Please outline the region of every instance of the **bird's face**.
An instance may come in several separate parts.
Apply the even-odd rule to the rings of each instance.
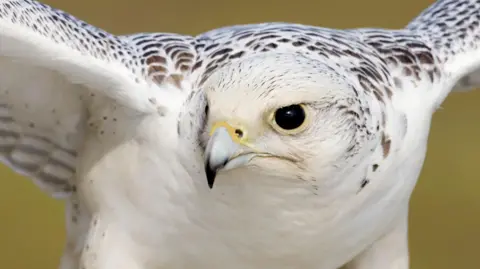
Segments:
[[[331,176],[334,170],[339,169],[349,150],[355,143],[355,119],[345,110],[347,106],[355,107],[354,93],[347,83],[337,77],[333,71],[319,62],[297,55],[272,54],[252,57],[222,68],[211,76],[204,84],[205,95],[206,115],[199,138],[205,149],[205,169],[209,186],[212,187],[218,173],[227,173],[233,169],[247,169],[266,175],[295,181],[320,180]]]

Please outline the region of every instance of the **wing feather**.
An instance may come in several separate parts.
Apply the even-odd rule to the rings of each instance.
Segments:
[[[423,34],[427,37],[427,42],[431,43],[435,51],[436,55],[442,63],[443,70],[447,76],[445,82],[451,85],[449,90],[462,91],[480,87],[480,2],[476,0],[439,0],[432,4],[407,25],[407,29]]]
[[[74,189],[73,180],[75,174],[77,153],[83,142],[91,94],[96,93],[142,113],[153,113],[163,106],[168,107],[176,94],[168,91],[171,87],[164,87],[168,81],[179,83],[178,78],[187,75],[196,56],[193,39],[189,37],[171,34],[138,34],[130,36],[115,36],[79,20],[68,14],[32,0],[0,0],[0,158],[2,162],[19,173],[31,178],[39,187],[55,197],[65,197]]]
[[[148,100],[149,89],[146,80],[139,80],[143,75],[139,67],[141,63],[136,50],[129,43],[124,40],[79,20],[68,14],[35,1],[19,0],[2,0],[0,4],[0,54],[3,58],[2,62],[13,61],[54,70],[67,77],[70,82],[85,85],[133,108],[143,111],[149,111],[155,108]]]

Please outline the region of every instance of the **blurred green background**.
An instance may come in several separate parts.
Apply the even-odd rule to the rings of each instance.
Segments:
[[[480,91],[451,95],[434,117],[426,163],[411,204],[410,225],[410,240],[413,269],[478,268],[480,230],[480,178],[477,167],[480,163],[480,142],[474,139],[480,137]],[[116,34],[124,34],[136,32],[178,32],[192,35],[214,28],[227,25],[271,21],[283,21],[338,28],[372,27],[401,28],[433,1],[429,0],[365,0],[359,1],[305,0],[285,1],[250,0],[236,1],[210,0],[197,1],[193,0],[141,0],[131,1],[109,0],[46,0],[42,2],[68,12],[92,24]],[[0,267],[16,269],[56,269],[62,251],[64,238],[63,205],[42,194],[33,184],[2,166],[0,170],[1,187],[0,192]]]

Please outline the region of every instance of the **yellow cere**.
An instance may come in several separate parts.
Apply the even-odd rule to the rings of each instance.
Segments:
[[[220,121],[215,123],[212,127],[210,132],[210,136],[212,136],[215,131],[219,128],[222,127],[226,128],[226,129],[234,142],[240,144],[244,144],[246,137],[246,132],[243,128],[237,127],[232,126],[231,124],[225,121]],[[242,134],[243,135],[239,135],[236,131],[237,130],[241,130]]]

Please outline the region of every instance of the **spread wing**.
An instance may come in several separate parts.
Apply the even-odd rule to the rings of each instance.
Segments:
[[[407,26],[407,29],[423,34],[432,46],[436,55],[442,64],[442,68],[446,75],[446,82],[450,87],[448,88],[458,91],[468,90],[474,88],[480,88],[480,2],[476,0],[439,0],[425,10]]]
[[[32,178],[37,185],[52,195],[62,197],[72,190],[71,180],[75,173],[77,152],[82,143],[88,109],[88,99],[91,94],[98,94],[143,113],[156,112],[159,106],[168,106],[171,95],[163,86],[167,78],[177,78],[188,72],[195,57],[193,42],[190,37],[171,34],[141,34],[119,37],[98,29],[63,12],[32,0],[0,0],[0,155],[1,161],[19,173]]]

